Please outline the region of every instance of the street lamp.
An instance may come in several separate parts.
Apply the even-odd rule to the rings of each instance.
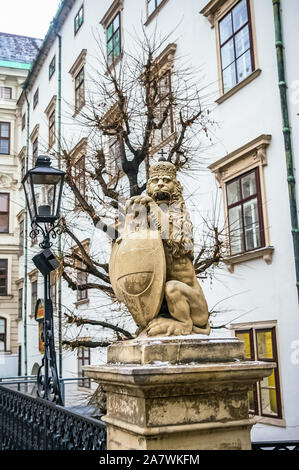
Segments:
[[[44,310],[45,308],[43,329],[44,355],[37,377],[37,384],[38,396],[47,400],[63,405],[62,395],[58,378],[54,338],[53,311],[52,301],[50,297],[50,272],[58,268],[58,262],[54,255],[49,248],[53,245],[49,238],[55,238],[60,229],[59,227],[60,207],[65,172],[51,167],[51,159],[47,156],[38,156],[35,167],[29,170],[24,177],[22,181],[30,217],[32,230],[30,233],[30,238],[35,238],[41,233],[43,238],[39,246],[43,249],[31,259],[44,277]]]

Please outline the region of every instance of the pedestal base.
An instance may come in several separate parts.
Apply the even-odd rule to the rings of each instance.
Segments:
[[[249,418],[248,407],[248,392],[256,381],[270,375],[275,363],[253,362],[244,360],[244,344],[236,339],[209,340],[198,335],[185,337],[155,338],[150,339],[146,338],[118,343],[108,348],[108,364],[103,366],[84,366],[85,373],[101,385],[107,394],[107,414],[103,419],[107,425],[107,445],[109,450],[182,450],[227,449],[246,450],[251,449],[250,432],[254,420]]]

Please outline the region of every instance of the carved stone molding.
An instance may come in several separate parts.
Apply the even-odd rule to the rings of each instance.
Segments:
[[[259,249],[228,257],[225,260],[226,265],[229,272],[233,273],[234,271],[234,266],[253,259],[263,258],[263,259],[269,266],[272,262],[272,260],[274,249],[275,248],[271,246],[267,246]]]
[[[10,189],[14,190],[17,189],[18,180],[13,178],[12,176],[5,173],[0,172],[0,185],[1,189]]]
[[[209,166],[209,169],[215,174],[216,178],[220,184],[226,180],[238,175],[245,171],[249,170],[252,167],[260,165],[264,166],[268,164],[267,155],[267,149],[272,139],[271,135],[262,134],[262,135],[253,140],[234,151],[228,154]]]
[[[239,0],[211,0],[200,12],[201,14],[207,18],[211,25],[211,27],[214,27],[215,25],[216,20],[221,16],[228,10],[233,7],[233,5]]]

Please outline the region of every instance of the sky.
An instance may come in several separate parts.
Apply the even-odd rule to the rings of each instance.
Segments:
[[[1,0],[0,28],[0,32],[22,35],[43,39],[48,30],[49,25],[57,10],[60,0]]]

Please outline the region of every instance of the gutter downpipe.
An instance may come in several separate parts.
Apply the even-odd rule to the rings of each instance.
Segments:
[[[27,303],[28,281],[28,211],[27,202],[25,202],[25,215],[24,252],[24,297],[23,301],[24,309],[24,362],[24,375],[27,376],[28,374],[28,362],[27,339]],[[26,142],[26,148],[25,171],[25,175],[28,171],[29,153],[29,136],[30,114],[30,105],[28,99],[27,93],[25,87],[24,92],[27,105]]]
[[[293,155],[291,132],[289,117],[287,97],[287,86],[285,76],[285,70],[284,49],[282,31],[281,8],[281,4],[280,0],[272,0],[273,4],[275,31],[275,42],[277,57],[278,74],[282,115],[284,140],[287,171],[287,175],[289,198],[291,221],[294,253],[296,273],[296,282],[298,298],[299,298],[299,238],[298,217],[296,197],[296,183],[294,174]]]
[[[58,29],[56,21],[54,21],[54,25],[55,33],[58,39],[58,114],[57,118],[58,124],[58,129],[57,133],[58,141],[57,148],[58,168],[61,169],[61,67],[62,63],[61,58],[62,45],[61,47],[62,40],[61,35],[57,31]],[[59,277],[58,282],[58,332],[59,354],[59,372],[60,380],[62,377],[62,288],[61,277]],[[58,250],[59,260],[62,256],[61,241],[61,233],[58,236]]]

